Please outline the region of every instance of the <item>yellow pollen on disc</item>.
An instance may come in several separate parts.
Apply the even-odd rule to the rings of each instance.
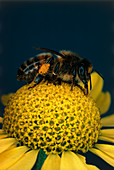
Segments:
[[[70,150],[75,152],[79,151],[86,152],[90,148],[97,142],[101,127],[100,114],[99,110],[96,105],[92,98],[87,97],[79,87],[75,86],[71,92],[71,85],[66,83],[62,83],[62,85],[56,85],[44,83],[40,83],[40,84],[34,87],[29,89],[29,86],[32,86],[34,84],[26,85],[21,88],[12,96],[7,105],[4,112],[3,129],[8,133],[10,137],[14,137],[19,141],[20,145],[25,145],[33,149],[40,149],[40,148],[46,152],[46,154],[55,153],[53,154],[59,153]]]

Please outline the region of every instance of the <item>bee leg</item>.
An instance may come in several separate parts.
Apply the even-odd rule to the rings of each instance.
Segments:
[[[90,90],[92,89],[92,85],[91,78],[91,74],[90,76]]]
[[[84,85],[86,90],[86,97],[88,94],[88,85],[87,81]]]
[[[50,63],[53,59],[54,61],[54,57],[49,57],[51,58],[47,59],[45,63]]]
[[[54,70],[54,75],[56,75],[58,73],[60,65],[60,62],[58,62],[55,67]]]
[[[62,79],[58,78],[58,84],[61,85],[61,80]]]
[[[56,85],[61,85],[61,79],[56,77],[56,79],[53,79],[53,84]]]
[[[45,81],[47,85],[48,85],[48,84],[50,80],[50,79],[49,75],[45,75],[44,83]]]
[[[55,67],[53,72],[52,81],[54,85],[61,83],[59,81],[59,79],[57,79],[57,74],[59,70],[60,62],[58,62]]]
[[[76,71],[76,69],[74,69],[73,72],[73,77],[71,87],[71,91],[73,91],[73,86],[75,83]]]
[[[35,78],[34,82],[37,84],[35,84],[31,87],[27,88],[29,89],[35,87],[37,85],[43,80],[44,76],[42,74],[38,74]]]
[[[41,74],[37,74],[39,75],[35,78],[34,82],[37,84],[38,84],[43,80],[44,76]]]
[[[73,91],[73,82],[71,85],[71,91]]]
[[[34,84],[34,85],[28,88],[29,89],[33,88],[38,84]]]

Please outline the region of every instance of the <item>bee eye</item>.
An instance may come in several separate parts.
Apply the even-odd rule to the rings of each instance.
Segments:
[[[80,66],[79,69],[79,74],[80,76],[84,76],[85,70],[83,66]]]

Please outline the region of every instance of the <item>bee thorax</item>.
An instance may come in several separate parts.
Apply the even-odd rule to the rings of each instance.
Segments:
[[[65,74],[61,74],[59,78],[60,78],[64,81],[71,81],[73,79],[73,75]]]

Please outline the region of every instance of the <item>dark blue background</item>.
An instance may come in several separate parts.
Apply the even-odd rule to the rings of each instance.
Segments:
[[[109,90],[112,96],[112,104],[110,109],[108,113],[112,113],[114,109],[114,48],[114,2],[70,2],[65,3],[33,2],[14,2],[10,3],[6,2],[5,3],[1,2],[0,5],[0,96],[7,93],[14,92],[24,84],[16,80],[17,71],[20,65],[26,60],[32,57],[39,52],[31,47],[38,46],[53,49],[58,51],[64,49],[73,51],[77,53],[81,56],[90,60],[93,64],[94,68],[102,74],[104,78],[104,91]],[[0,105],[1,109],[0,110],[1,114],[3,112],[3,108],[1,104]]]

